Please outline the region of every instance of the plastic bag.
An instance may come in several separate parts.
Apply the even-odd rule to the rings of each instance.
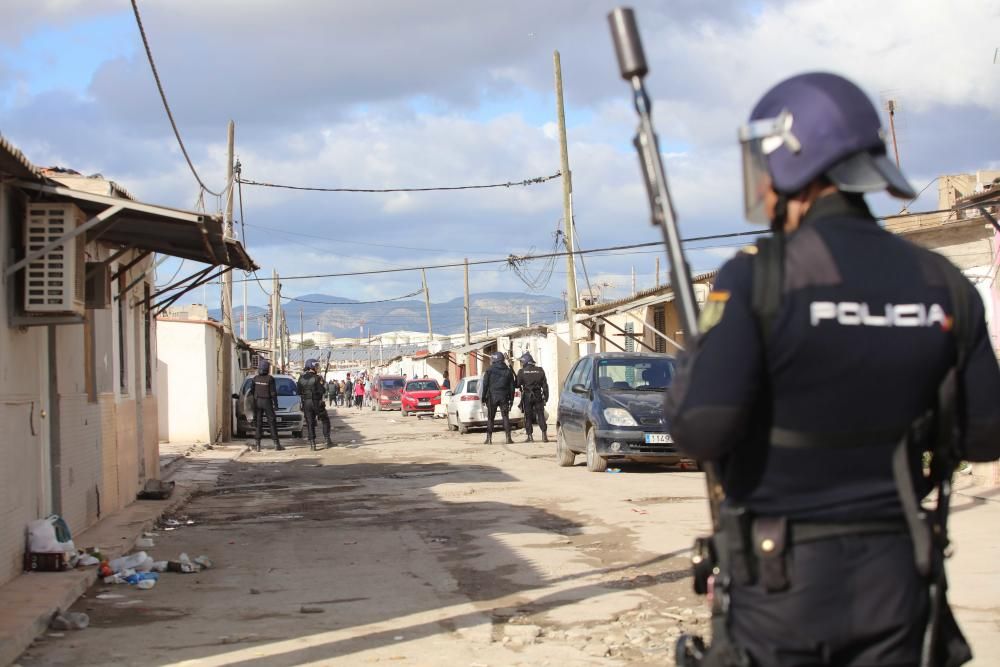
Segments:
[[[45,519],[34,520],[28,523],[27,530],[29,551],[35,553],[53,553],[66,552],[75,553],[76,550],[64,521],[55,514]]]
[[[143,564],[149,558],[145,551],[141,551],[130,555],[114,559],[109,562],[109,566],[112,572],[119,573],[128,569],[135,569]]]

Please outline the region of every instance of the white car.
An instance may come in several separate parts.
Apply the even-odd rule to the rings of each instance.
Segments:
[[[446,417],[449,430],[457,430],[465,435],[473,427],[485,427],[487,422],[484,405],[479,396],[480,375],[466,377],[460,380],[454,390],[446,390],[442,395],[442,401],[446,406],[447,412]],[[514,405],[510,411],[509,418],[513,428],[522,428],[524,423],[523,414],[519,406],[520,398],[520,390],[515,390]],[[494,425],[502,425],[501,415],[498,409]]]

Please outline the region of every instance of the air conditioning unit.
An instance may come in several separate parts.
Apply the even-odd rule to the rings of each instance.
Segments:
[[[28,313],[65,314],[83,315],[85,311],[85,260],[84,255],[85,235],[81,234],[64,245],[55,247],[47,253],[28,263],[25,272],[24,311]],[[70,203],[32,203],[27,206],[25,225],[25,251],[30,253],[40,249],[75,229],[86,221],[86,214],[75,205]]]

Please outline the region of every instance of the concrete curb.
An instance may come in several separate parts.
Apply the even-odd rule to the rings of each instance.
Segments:
[[[9,667],[29,648],[36,638],[45,633],[54,614],[69,608],[97,581],[96,568],[57,573],[25,573],[0,588],[0,666]],[[107,558],[112,559],[131,552],[140,536],[151,529],[162,517],[183,507],[205,484],[178,482],[172,497],[162,501],[141,500],[106,518],[73,538],[79,548],[98,547]],[[172,474],[183,468],[183,464],[174,462],[163,475]],[[228,460],[235,461],[242,457],[246,450],[242,449]]]

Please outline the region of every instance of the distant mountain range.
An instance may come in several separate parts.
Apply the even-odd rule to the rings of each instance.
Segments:
[[[307,332],[316,331],[328,332],[337,337],[357,337],[361,326],[364,330],[363,336],[401,330],[423,332],[427,329],[425,304],[421,298],[379,303],[365,303],[343,297],[321,294],[307,294],[283,302],[288,329],[293,334],[300,332],[300,308],[303,329]],[[473,331],[526,324],[526,311],[530,306],[531,324],[553,323],[565,318],[565,306],[562,300],[551,296],[522,293],[490,292],[470,295],[471,327]],[[431,304],[432,325],[435,334],[452,334],[462,332],[464,325],[464,299],[460,297],[446,302]],[[248,338],[253,339],[260,337],[261,325],[266,309],[258,306],[249,306],[248,311]],[[238,323],[242,313],[242,306],[234,304],[234,323]],[[219,309],[210,310],[210,317],[220,319]]]

